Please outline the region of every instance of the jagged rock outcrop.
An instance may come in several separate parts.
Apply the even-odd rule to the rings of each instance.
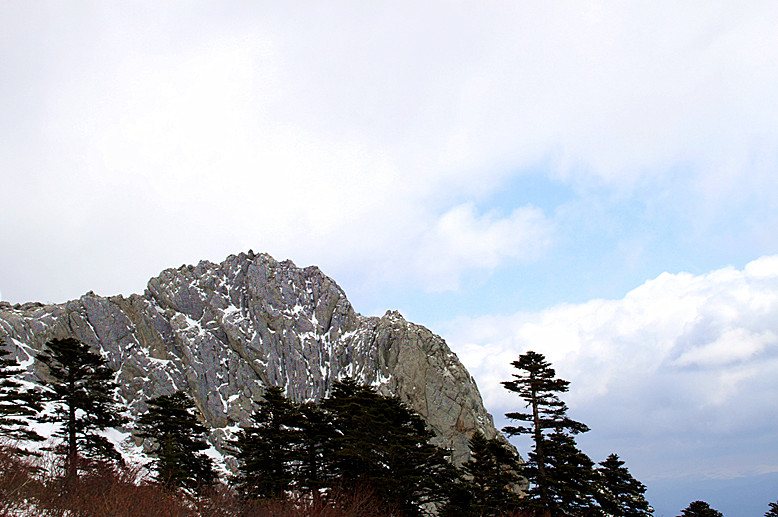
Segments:
[[[283,386],[292,400],[318,400],[327,395],[333,381],[347,375],[376,386],[382,393],[397,395],[422,415],[437,435],[438,444],[452,449],[455,463],[468,459],[467,441],[476,429],[493,438],[497,434],[491,417],[484,408],[476,384],[445,342],[426,328],[406,321],[398,312],[388,312],[382,317],[365,317],[355,312],[340,287],[316,267],[298,268],[290,261],[278,262],[268,255],[250,253],[229,256],[221,265],[207,262],[167,270],[149,281],[145,294],[105,298],[89,292],[80,299],[57,305],[0,303],[0,335],[7,336],[16,348],[17,359],[33,368],[32,356],[51,338],[73,336],[101,351],[117,374],[121,397],[133,412],[145,411],[145,399],[182,389],[193,396],[218,445],[226,429],[246,421],[266,385]]]

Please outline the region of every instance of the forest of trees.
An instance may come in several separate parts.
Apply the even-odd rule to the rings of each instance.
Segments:
[[[458,468],[448,461],[449,452],[434,444],[434,434],[421,417],[401,401],[348,378],[335,382],[329,396],[319,403],[296,403],[286,398],[282,389],[268,386],[249,422],[237,432],[222,452],[232,467],[229,473],[219,471],[209,451],[208,433],[193,399],[181,391],[146,400],[147,411],[135,421],[128,419],[117,399],[117,387],[104,358],[76,339],[51,339],[36,358],[45,379],[35,383],[22,380],[22,371],[0,338],[0,433],[5,441],[0,453],[0,515],[18,515],[14,510],[34,508],[37,515],[131,516],[138,515],[261,516],[266,515],[371,516],[646,516],[654,513],[644,496],[647,487],[634,478],[615,452],[597,464],[578,448],[574,436],[589,431],[587,426],[570,418],[560,395],[567,391],[570,383],[559,378],[543,355],[529,351],[512,363],[516,373],[502,385],[518,395],[520,409],[505,415],[517,424],[502,429],[507,436],[528,435],[533,443],[525,462],[503,436],[489,438],[477,432],[470,439],[471,458]],[[153,460],[144,468],[126,464],[105,433],[113,427],[131,431]],[[721,517],[721,513],[702,501],[693,501],[681,516]],[[46,441],[35,431],[43,425],[53,426],[53,439]],[[766,516],[778,516],[778,502],[771,504]]]

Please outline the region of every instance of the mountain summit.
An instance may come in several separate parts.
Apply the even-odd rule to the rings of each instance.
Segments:
[[[217,447],[230,429],[247,421],[266,386],[281,386],[293,401],[319,400],[327,395],[334,380],[348,376],[376,387],[383,394],[396,395],[421,415],[435,432],[437,444],[452,450],[454,463],[460,464],[469,457],[468,440],[476,430],[491,438],[498,434],[483,404],[475,382],[441,337],[391,311],[380,317],[366,317],[356,313],[340,287],[316,267],[297,268],[291,261],[278,262],[268,255],[249,252],[230,256],[220,264],[207,262],[166,270],[150,281],[143,295],[101,297],[91,292],[74,301],[52,305],[29,303],[14,306],[0,301],[0,334],[8,337],[18,361],[33,369],[33,356],[51,338],[75,337],[101,353],[116,372],[121,397],[133,413],[145,411],[147,399],[181,390],[191,395],[202,413]]]

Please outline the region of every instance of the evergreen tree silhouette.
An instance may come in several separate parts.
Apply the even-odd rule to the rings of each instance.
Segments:
[[[632,476],[622,460],[615,454],[610,454],[606,460],[602,461],[597,469],[600,479],[601,489],[598,494],[598,499],[603,510],[614,517],[642,517],[652,515],[653,510],[644,496],[647,487]]]
[[[448,492],[447,488],[458,476],[456,470],[446,459],[446,451],[429,442],[434,436],[421,417],[396,398],[380,395],[371,387],[359,385],[351,378],[334,383],[332,395],[324,403],[325,409],[331,412],[337,435],[334,439],[333,467],[337,477],[349,486],[368,486],[375,490],[377,495],[403,515],[412,516],[421,514],[423,504],[444,504]]]
[[[569,381],[557,378],[555,371],[543,355],[529,350],[511,364],[519,371],[513,374],[514,380],[502,382],[504,388],[516,393],[525,401],[528,411],[507,413],[506,418],[526,423],[520,426],[507,426],[502,430],[510,436],[525,434],[532,436],[533,448],[528,455],[528,460],[522,472],[530,480],[529,501],[533,506],[559,512],[578,512],[596,510],[598,506],[594,498],[595,493],[593,462],[578,449],[572,436],[590,430],[585,424],[570,419],[567,415],[567,407],[557,394],[569,391]]]
[[[262,400],[251,418],[249,425],[240,430],[232,444],[238,464],[237,474],[232,481],[241,494],[247,498],[269,499],[282,497],[291,486],[294,478],[293,470],[300,432],[296,426],[299,416],[295,407],[283,394],[283,389],[278,387],[267,387]]]
[[[687,508],[682,511],[681,517],[723,517],[722,513],[710,507],[709,503],[702,501],[693,501]]]
[[[55,409],[53,414],[41,417],[41,421],[59,424],[59,428],[54,435],[64,440],[64,447],[56,449],[64,456],[64,468],[66,480],[71,481],[78,478],[79,466],[83,459],[100,459],[112,461],[121,461],[121,457],[109,440],[98,432],[124,424],[128,420],[123,416],[115,397],[117,386],[113,379],[114,374],[103,357],[91,351],[87,345],[74,338],[48,340],[43,351],[35,358],[44,365],[49,377],[42,382],[44,399],[53,403]]]
[[[500,516],[517,511],[521,502],[516,490],[524,481],[518,473],[521,467],[518,455],[496,438],[488,439],[477,430],[469,441],[471,457],[461,468],[465,476],[458,484],[458,489],[451,495],[448,503],[443,508],[441,513],[444,517],[453,516],[475,516],[482,517]]]
[[[213,485],[217,479],[212,459],[203,453],[209,446],[206,440],[207,428],[199,422],[195,414],[195,404],[189,396],[180,391],[174,394],[156,397],[147,401],[148,411],[140,417],[137,423],[137,436],[151,440],[154,444],[152,450],[155,457],[152,463],[156,480],[169,490],[184,489],[192,493],[204,491]]]
[[[3,337],[0,337],[0,434],[6,441],[5,445],[13,449],[17,452],[26,452],[22,442],[39,442],[44,439],[32,428],[36,417],[43,407],[40,401],[41,395],[39,390],[26,387],[19,378],[24,371],[13,357],[8,349],[8,344]]]
[[[296,489],[312,494],[314,498],[318,498],[321,490],[332,485],[336,482],[331,469],[332,447],[332,442],[336,435],[331,416],[318,405],[309,401],[297,406],[296,417],[294,424],[295,433],[291,437],[296,438],[297,446],[293,454],[295,467],[293,471],[293,484]]]

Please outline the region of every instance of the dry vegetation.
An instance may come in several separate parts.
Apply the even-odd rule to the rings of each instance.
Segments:
[[[327,497],[299,500],[245,501],[225,485],[219,485],[207,495],[198,498],[179,492],[170,492],[142,476],[139,468],[115,466],[103,463],[91,463],[79,480],[71,486],[64,486],[62,478],[50,473],[57,471],[48,457],[20,456],[8,448],[0,448],[0,517],[273,517],[399,517],[397,512],[382,505],[369,488],[347,491],[336,491]],[[523,512],[504,517],[531,517],[531,512]]]
[[[283,517],[292,516],[331,517],[383,517],[394,513],[380,506],[370,490],[357,490],[347,493],[341,492],[314,500],[245,501],[221,484],[204,497],[192,497],[184,493],[167,491],[157,484],[142,477],[138,468],[116,466],[97,463],[91,465],[78,481],[66,487],[61,478],[51,474],[45,457],[21,457],[8,449],[0,449],[0,516],[5,517],[150,517]]]

